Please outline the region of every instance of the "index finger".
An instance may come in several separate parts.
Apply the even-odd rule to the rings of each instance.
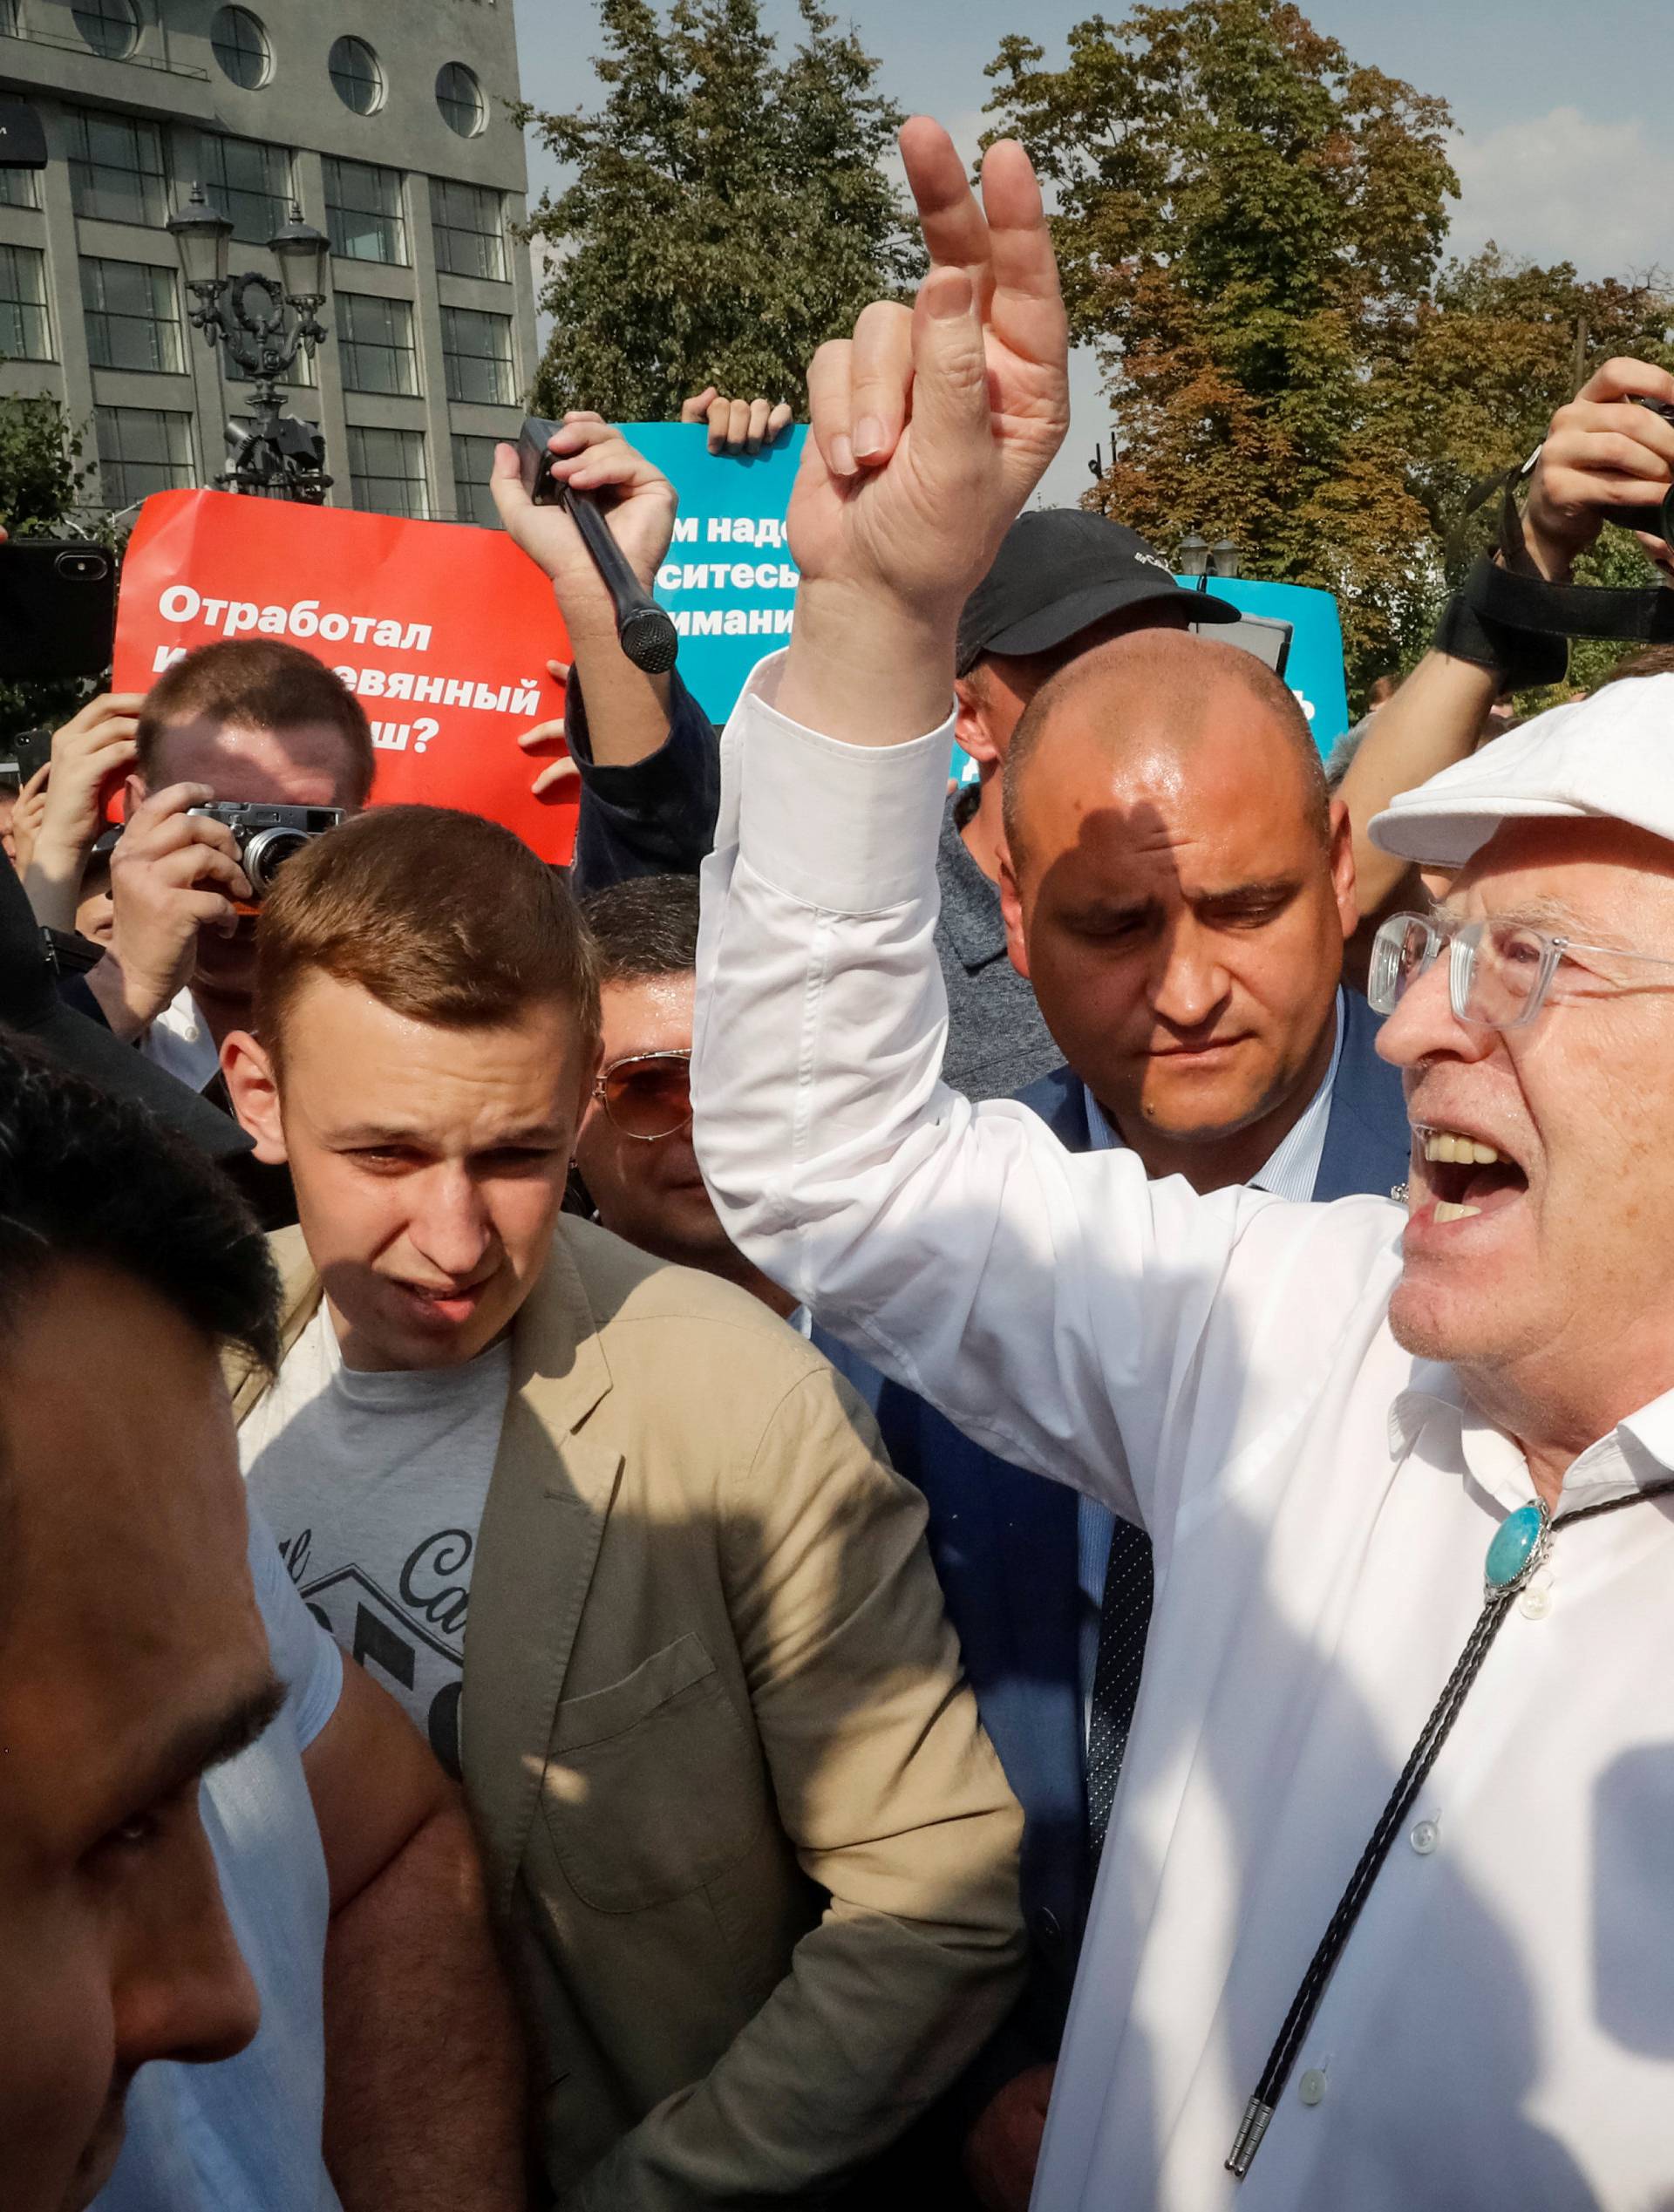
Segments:
[[[930,117],[915,115],[902,126],[898,142],[909,187],[918,210],[925,242],[933,265],[984,269],[990,257],[989,226],[966,177],[964,167],[948,132]]]
[[[212,787],[199,782],[179,782],[148,794],[129,820],[127,827],[155,824],[174,815],[186,813],[191,807],[209,803],[214,798]]]
[[[1664,405],[1674,404],[1674,375],[1655,364],[1629,357],[1616,357],[1599,365],[1576,395],[1577,399],[1604,401],[1637,396],[1649,398]]]

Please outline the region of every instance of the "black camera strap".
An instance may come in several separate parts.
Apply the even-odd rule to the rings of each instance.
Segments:
[[[1569,640],[1577,637],[1645,643],[1674,642],[1674,591],[1659,585],[1628,589],[1550,582],[1541,575],[1528,550],[1515,490],[1532,470],[1539,453],[1517,467],[1476,487],[1466,505],[1466,515],[1499,491],[1498,556],[1480,555],[1444,610],[1432,641],[1437,649],[1499,672],[1505,690],[1529,689],[1561,682],[1567,670]],[[1628,510],[1611,516],[1623,527],[1655,522],[1655,512],[1648,509],[1642,519]]]

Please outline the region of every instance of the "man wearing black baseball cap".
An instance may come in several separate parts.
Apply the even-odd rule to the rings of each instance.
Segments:
[[[1060,1064],[1062,1054],[1045,1026],[1030,983],[1009,963],[1000,902],[1001,773],[1012,732],[1036,691],[1061,667],[1096,646],[1137,630],[1236,622],[1238,611],[1228,602],[1181,588],[1164,561],[1134,531],[1106,518],[1072,508],[1026,512],[1011,528],[988,575],[971,594],[961,616],[956,661],[956,739],[977,766],[979,782],[949,800],[937,860],[942,906],[936,941],[949,1001],[949,1042],[943,1078],[974,1099],[1011,1095]]]

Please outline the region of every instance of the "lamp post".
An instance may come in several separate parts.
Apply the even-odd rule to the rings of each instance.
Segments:
[[[1177,555],[1181,574],[1195,580],[1201,589],[1208,571],[1210,550],[1208,541],[1194,529],[1181,541]]]
[[[229,463],[221,480],[237,492],[269,493],[317,505],[333,480],[323,470],[324,441],[315,427],[284,412],[282,378],[304,348],[310,359],[327,332],[316,316],[326,297],[323,276],[330,242],[321,231],[303,221],[298,206],[268,242],[280,267],[277,279],[256,271],[228,274],[232,222],[197,183],[185,208],[172,214],[166,226],[176,240],[185,280],[193,301],[188,317],[249,381],[255,419],[248,429],[229,425]]]
[[[1208,548],[1208,562],[1210,573],[1218,580],[1235,580],[1239,575],[1241,557],[1237,544],[1228,537],[1222,537]]]

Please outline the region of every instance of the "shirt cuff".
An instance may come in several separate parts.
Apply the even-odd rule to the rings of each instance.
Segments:
[[[806,729],[779,713],[773,703],[786,660],[782,652],[759,664],[739,699],[732,724],[738,747],[738,856],[760,880],[803,903],[836,913],[863,914],[902,906],[934,883],[956,718],[953,710],[937,729],[914,741],[886,746],[851,745]]]

